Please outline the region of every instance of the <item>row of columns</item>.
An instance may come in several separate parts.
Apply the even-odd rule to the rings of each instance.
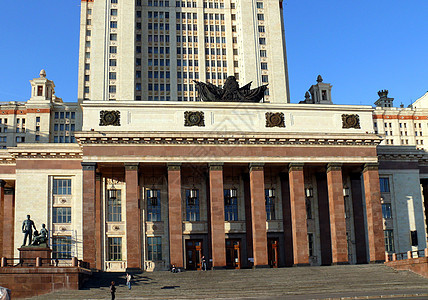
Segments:
[[[83,240],[84,244],[83,251],[84,260],[101,269],[101,254],[97,253],[97,249],[101,249],[101,224],[98,216],[100,207],[95,173],[96,163],[82,163],[83,169]],[[289,188],[292,236],[293,259],[293,265],[307,265],[309,261],[304,177],[303,164],[289,164]],[[342,169],[340,164],[329,164],[327,168],[327,177],[330,221],[332,256],[332,263],[337,264],[348,262],[345,211],[343,195]],[[268,266],[266,219],[264,185],[264,168],[262,164],[250,164],[251,226],[254,267]],[[218,163],[209,165],[209,191],[210,231],[213,268],[222,268],[226,266],[224,218],[223,165]],[[125,164],[127,237],[127,264],[129,269],[137,269],[142,267],[141,238],[141,223],[139,202],[138,171],[138,164]],[[366,207],[368,239],[369,243],[370,261],[374,262],[384,260],[384,246],[378,172],[377,165],[366,165],[363,172]],[[167,172],[168,180],[168,199],[170,258],[170,263],[180,267],[184,267],[182,226],[181,165],[177,163],[168,164]]]

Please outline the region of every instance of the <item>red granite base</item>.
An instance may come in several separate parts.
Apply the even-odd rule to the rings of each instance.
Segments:
[[[416,258],[408,259],[393,261],[385,262],[385,265],[389,266],[397,270],[409,270],[420,275],[428,278],[428,258],[426,257],[422,257],[420,258]]]
[[[5,267],[0,269],[0,285],[11,290],[13,299],[26,298],[41,295],[60,290],[78,290],[81,286],[85,279],[91,275],[91,271],[78,267]]]
[[[46,265],[51,265],[51,255],[52,251],[50,248],[40,247],[34,247],[28,246],[30,247],[24,247],[18,248],[20,255],[20,259],[22,262],[23,266],[32,267],[32,266],[36,266],[36,259],[37,257],[41,258],[40,264],[42,264],[39,266]]]

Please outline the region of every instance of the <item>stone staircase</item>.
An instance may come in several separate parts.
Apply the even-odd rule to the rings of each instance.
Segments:
[[[215,298],[294,299],[318,299],[348,297],[362,298],[368,296],[393,295],[402,295],[403,300],[416,296],[428,299],[428,279],[408,271],[398,271],[383,265],[360,265],[338,266],[284,268],[275,269],[241,270],[191,271],[179,273],[161,272],[145,273],[134,275],[132,290],[128,290],[125,284],[125,273],[98,273],[86,284],[83,290],[75,291],[63,291],[32,298],[42,300],[55,299],[110,299],[109,285],[111,281],[115,281],[117,288],[116,299],[202,299]]]

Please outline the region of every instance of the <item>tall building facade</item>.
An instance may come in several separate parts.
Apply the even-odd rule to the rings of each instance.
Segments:
[[[193,80],[208,82],[221,87],[228,76],[234,76],[243,84],[251,82],[255,85],[270,84],[264,98],[264,102],[289,103],[288,77],[284,31],[282,1],[272,0],[251,1],[247,0],[199,0],[195,1],[139,0],[132,1],[114,0],[84,0],[81,5],[81,16],[79,66],[79,85],[78,98],[82,100],[99,100],[180,101],[197,101],[197,95]]]

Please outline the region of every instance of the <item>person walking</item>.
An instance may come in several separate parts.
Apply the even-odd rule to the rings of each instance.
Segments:
[[[131,289],[131,283],[132,275],[128,273],[126,273],[126,283],[129,289],[130,291]]]
[[[115,294],[116,290],[115,283],[116,282],[112,281],[110,287],[111,296],[111,300],[115,300]]]
[[[205,256],[201,256],[203,257],[201,258],[202,264],[201,269],[204,271],[208,270],[207,269],[206,260]]]

